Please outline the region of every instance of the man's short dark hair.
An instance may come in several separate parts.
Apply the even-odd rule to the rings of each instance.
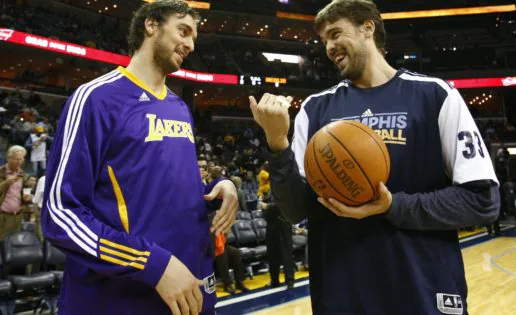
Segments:
[[[356,26],[360,26],[367,20],[371,20],[375,24],[374,39],[377,49],[385,54],[386,33],[383,21],[376,5],[370,0],[334,0],[320,11],[315,18],[315,29],[318,34],[326,23],[333,23],[343,18],[347,19]]]
[[[160,26],[167,21],[169,17],[175,14],[182,18],[189,15],[198,23],[200,20],[200,14],[192,8],[183,0],[159,0],[154,2],[145,4],[134,13],[130,26],[128,38],[129,52],[130,50],[131,55],[140,48],[145,38],[145,20],[150,19],[157,23]]]

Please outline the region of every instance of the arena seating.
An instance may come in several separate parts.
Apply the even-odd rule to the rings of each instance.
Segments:
[[[0,310],[3,315],[10,315],[19,311],[32,310],[36,311],[44,306],[50,311],[50,314],[54,314],[57,306],[57,300],[59,293],[59,286],[62,281],[62,271],[58,271],[57,268],[63,269],[65,257],[59,250],[51,246],[48,240],[43,246],[39,241],[35,233],[27,231],[9,234],[3,241],[0,258],[0,267],[2,271],[2,276],[0,279]]]

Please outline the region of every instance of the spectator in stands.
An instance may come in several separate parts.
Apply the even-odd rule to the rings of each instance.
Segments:
[[[499,236],[501,235],[500,222],[500,217],[502,214],[501,210],[499,214],[496,218],[495,221],[491,223],[486,225],[487,231],[487,233],[491,236]]]
[[[38,180],[36,188],[33,199],[33,203],[35,207],[34,212],[29,221],[36,223],[36,234],[38,238],[42,243],[43,239],[43,235],[41,225],[41,211],[43,203],[43,199],[45,182],[46,176],[45,171],[43,171],[42,177]]]
[[[250,140],[250,144],[254,146],[256,148],[258,148],[260,145],[260,141],[258,137],[253,138],[255,139]]]
[[[257,192],[258,197],[262,197],[262,196],[270,191],[270,187],[269,170],[268,172],[269,168],[268,162],[265,162],[262,166],[262,167],[258,175],[259,186],[258,193]]]
[[[24,187],[25,189],[29,189],[27,195],[32,193],[33,187],[34,189],[37,183],[37,177],[35,176],[28,176],[26,182],[25,180]]]
[[[509,175],[505,183],[502,184],[501,195],[502,198],[501,213],[504,213],[506,217],[512,216],[516,216],[516,184],[512,181],[512,177]]]
[[[7,234],[18,231],[22,221],[22,209],[23,205],[31,203],[32,195],[23,195],[23,185],[26,178],[22,168],[26,153],[26,149],[16,145],[9,148],[7,152],[7,164],[0,168],[0,240],[3,240]]]
[[[250,289],[246,287],[244,283],[245,275],[244,271],[245,269],[241,256],[240,251],[235,247],[226,243],[224,253],[215,258],[215,263],[217,270],[221,276],[225,291],[232,294],[235,292],[230,278],[229,271],[229,266],[234,270],[235,284],[236,289],[246,293]],[[233,292],[229,292],[232,290]]]
[[[204,144],[204,150],[207,154],[211,154],[212,152],[212,147],[210,143],[206,142]]]
[[[245,268],[241,258],[240,252],[237,248],[226,243],[226,237],[223,233],[216,237],[212,233],[212,238],[214,242],[215,254],[214,264],[218,273],[221,278],[225,292],[232,294],[236,293],[235,287],[243,292],[248,292],[249,290],[244,284],[245,274],[244,272]],[[234,270],[235,284],[234,288],[230,275],[229,270],[230,266]],[[224,242],[218,247],[217,241]]]
[[[257,202],[258,198],[257,195],[258,187],[258,183],[256,179],[253,175],[253,172],[248,170],[246,172],[245,169],[243,173],[244,175],[242,179],[242,188],[244,191],[246,195],[246,202],[249,210],[256,210],[257,208]]]
[[[251,139],[254,135],[252,128],[248,127],[244,132],[243,136],[247,139]]]
[[[308,221],[309,220],[305,219],[304,220],[295,225],[293,225],[293,233],[296,235],[303,235],[307,237],[308,237],[308,232],[307,225]],[[306,271],[307,270],[309,269],[308,258],[308,244],[306,244],[305,249],[305,253],[303,261],[303,265]]]
[[[26,142],[25,145],[26,148],[31,151],[30,157],[31,163],[32,161],[33,173],[37,176],[39,176],[39,172],[46,169],[46,163],[47,143],[50,139],[48,135],[43,131],[45,131],[43,126],[38,125],[34,128],[33,133],[31,133]]]
[[[214,147],[213,153],[218,156],[221,156],[224,151],[224,146],[222,142],[223,141],[222,137],[217,137],[216,142],[215,149]]]
[[[495,138],[496,132],[493,126],[489,124],[486,130],[486,136],[487,140],[491,141]]]
[[[208,175],[209,175],[207,169],[207,161],[204,159],[199,159],[198,161],[198,165],[200,172],[201,177],[203,184],[207,185]]]
[[[31,216],[34,211],[34,206],[33,202],[34,190],[36,186],[37,182],[37,178],[34,176],[28,176],[23,185],[23,195],[29,196],[31,197],[30,202],[29,202],[22,207],[22,213],[24,222],[25,221],[29,221]]]
[[[234,146],[235,142],[235,137],[229,132],[225,135],[224,140],[224,141],[227,147],[232,148]]]
[[[264,213],[264,216],[267,222],[266,236],[267,252],[271,282],[270,287],[277,287],[280,285],[279,276],[281,262],[283,262],[285,273],[285,280],[287,284],[287,288],[290,289],[294,287],[294,265],[292,253],[293,252],[292,235],[292,227],[283,215],[275,202],[270,189],[263,197],[260,207]]]
[[[242,188],[242,180],[240,177],[236,176],[232,176],[230,179],[235,185],[237,189],[239,205],[239,211],[243,211],[248,212],[245,193],[243,189]]]
[[[209,156],[207,153],[207,159],[208,161],[207,166],[207,171],[208,175],[206,179],[207,183],[211,182],[213,180],[211,176],[212,173],[214,168],[215,168],[216,164],[214,161],[209,161],[208,158]]]
[[[228,168],[228,173],[232,176],[238,176],[239,178],[241,171],[240,173],[240,168],[238,168],[235,162],[235,158],[233,158],[233,162],[229,163]]]
[[[216,180],[222,177],[223,177],[223,170],[221,166],[217,165],[215,165],[215,166],[211,168],[211,170],[209,174],[210,182],[214,180]]]

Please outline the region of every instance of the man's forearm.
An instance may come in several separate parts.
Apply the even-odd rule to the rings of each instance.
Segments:
[[[271,187],[272,191],[276,203],[281,211],[289,221],[290,223],[294,224],[307,217],[307,210],[310,205],[309,190],[308,186],[300,174],[292,151],[289,146],[288,148],[280,152],[269,155]]]
[[[391,206],[386,215],[386,218],[395,225],[402,228],[420,230],[448,230],[477,225],[482,225],[491,223],[498,217],[500,206],[500,197],[497,185],[488,183],[482,187],[477,189],[468,188],[463,186],[451,186],[434,192],[409,194],[401,193],[393,194],[393,201]]]

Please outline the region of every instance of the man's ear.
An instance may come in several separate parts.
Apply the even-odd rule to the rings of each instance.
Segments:
[[[375,23],[371,20],[366,20],[363,25],[363,29],[365,34],[366,39],[368,37],[372,37],[374,36],[375,28]]]
[[[150,37],[157,31],[158,27],[158,25],[155,20],[148,18],[147,17],[144,23],[145,29],[145,34]]]

